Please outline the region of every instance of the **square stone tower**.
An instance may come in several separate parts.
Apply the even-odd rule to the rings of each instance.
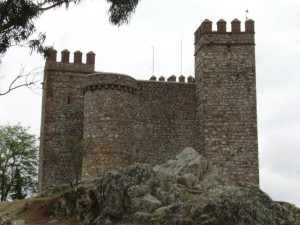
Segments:
[[[247,20],[245,23],[245,31],[241,31],[240,21],[236,19],[231,22],[231,32],[227,32],[226,27],[226,22],[220,19],[217,24],[217,31],[212,31],[212,22],[208,20],[204,21],[195,33],[195,70],[199,140],[199,151],[207,157],[207,159],[217,166],[230,183],[249,181],[259,184],[258,159],[257,124],[255,58],[254,25],[254,20]]]
[[[95,56],[94,52],[89,52],[86,57],[86,63],[82,63],[82,54],[79,50],[74,53],[74,61],[70,63],[70,53],[67,49],[61,52],[61,62],[57,62],[57,51],[53,50],[50,58],[48,58],[45,67],[42,106],[41,127],[39,159],[39,190],[43,190],[49,186],[68,182],[74,179],[75,173],[72,164],[74,163],[70,156],[70,150],[65,148],[62,144],[62,140],[68,135],[79,138],[83,137],[83,91],[82,84],[86,74],[90,74],[94,72]]]

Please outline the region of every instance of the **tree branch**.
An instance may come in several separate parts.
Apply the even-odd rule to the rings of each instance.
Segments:
[[[54,8],[63,4],[65,2],[60,2],[56,3],[50,6],[43,8],[39,8],[39,10],[44,11],[46,11],[50,9]]]
[[[69,3],[67,4],[72,3],[77,1],[75,0],[70,0],[66,2],[65,0],[62,0],[58,1],[58,2],[47,7],[39,7],[39,10],[43,11],[47,11],[48,10],[56,7],[59,6],[64,5],[62,4],[66,3],[64,4]],[[44,3],[39,6],[41,6],[45,4],[45,1]]]
[[[24,67],[22,67],[20,71],[20,72],[10,84],[7,90],[3,92],[0,92],[0,96],[6,95],[7,94],[16,89],[23,87],[28,87],[31,91],[35,92],[34,91],[31,87],[33,87],[41,89],[43,87],[39,87],[38,84],[39,83],[41,82],[41,76],[42,72],[39,70],[42,68],[37,68],[33,70],[26,74],[24,74]],[[24,81],[21,84],[17,84],[17,82],[21,80],[23,77]]]

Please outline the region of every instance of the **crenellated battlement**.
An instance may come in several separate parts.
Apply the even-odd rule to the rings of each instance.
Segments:
[[[59,63],[57,60],[57,50],[53,49],[50,55],[47,59],[46,66],[48,70],[60,70],[73,72],[88,73],[94,72],[95,66],[95,53],[91,51],[86,54],[86,63],[83,63],[82,58],[82,52],[78,50],[74,52],[73,61],[74,62],[70,62],[70,51],[66,49],[61,52],[61,60]]]
[[[130,93],[134,93],[137,91],[136,80],[128,75],[115,73],[105,73],[101,72],[101,73],[97,72],[97,73],[89,75],[86,76],[84,82],[84,91],[85,93],[89,91],[94,92],[92,91],[99,90],[116,90]],[[157,80],[156,76],[152,75],[154,76],[151,76],[150,81],[154,81],[165,83],[179,83],[177,84],[191,83],[191,84],[195,83],[195,79],[193,76],[189,76],[187,79],[182,75],[177,78],[175,75],[171,75],[166,82],[165,77],[161,76],[158,81]]]
[[[202,23],[199,28],[198,28],[194,34],[195,36],[195,44],[199,41],[202,36],[209,34],[221,34],[234,35],[243,35],[247,34],[254,35],[255,31],[254,26],[254,22],[252,19],[248,19],[245,23],[245,27],[244,31],[241,31],[241,21],[237,19],[234,19],[231,23],[231,31],[227,31],[227,23],[225,20],[221,19],[217,22],[217,30],[213,32],[212,25],[212,21],[211,21],[207,19],[202,22]]]
[[[175,75],[171,75],[168,79],[167,77],[167,82],[171,82],[186,83],[186,80],[187,82],[188,83],[195,83],[195,78],[192,76],[191,75],[187,77],[187,80],[186,79],[185,76],[181,75],[178,77],[178,81],[177,82],[177,77]],[[160,76],[158,80],[158,82],[164,82],[166,81],[164,76]],[[153,75],[152,77],[151,75],[150,81],[157,81],[157,77]]]

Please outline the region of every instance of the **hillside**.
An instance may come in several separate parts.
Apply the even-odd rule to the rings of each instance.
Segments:
[[[173,159],[164,164],[153,167],[147,164],[138,164],[107,172],[97,179],[83,184],[76,190],[67,191],[63,186],[48,190],[35,197],[26,200],[0,204],[0,221],[6,217],[2,214],[7,213],[15,219],[24,219],[30,225],[56,224],[63,225],[79,224],[88,225],[127,224],[159,224],[169,225],[173,224],[184,225],[244,225],[252,224],[299,225],[299,209],[290,204],[274,202],[256,186],[250,183],[242,183],[234,186],[228,185],[219,172],[212,166],[204,158],[191,148],[187,148]]]
[[[40,225],[48,224],[71,225],[79,225],[80,223],[75,218],[69,217],[58,217],[53,213],[53,209],[58,200],[58,197],[46,197],[37,196],[26,199],[18,201],[10,202],[4,202],[0,203],[0,225],[10,225],[9,221],[21,220],[25,220],[25,225]]]

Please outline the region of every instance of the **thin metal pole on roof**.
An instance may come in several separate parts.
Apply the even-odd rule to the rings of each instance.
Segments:
[[[152,73],[154,76],[155,68],[155,50],[154,46],[151,46],[153,51],[152,54],[153,52],[152,57]]]
[[[181,40],[180,53],[180,75],[182,75],[182,38]]]

